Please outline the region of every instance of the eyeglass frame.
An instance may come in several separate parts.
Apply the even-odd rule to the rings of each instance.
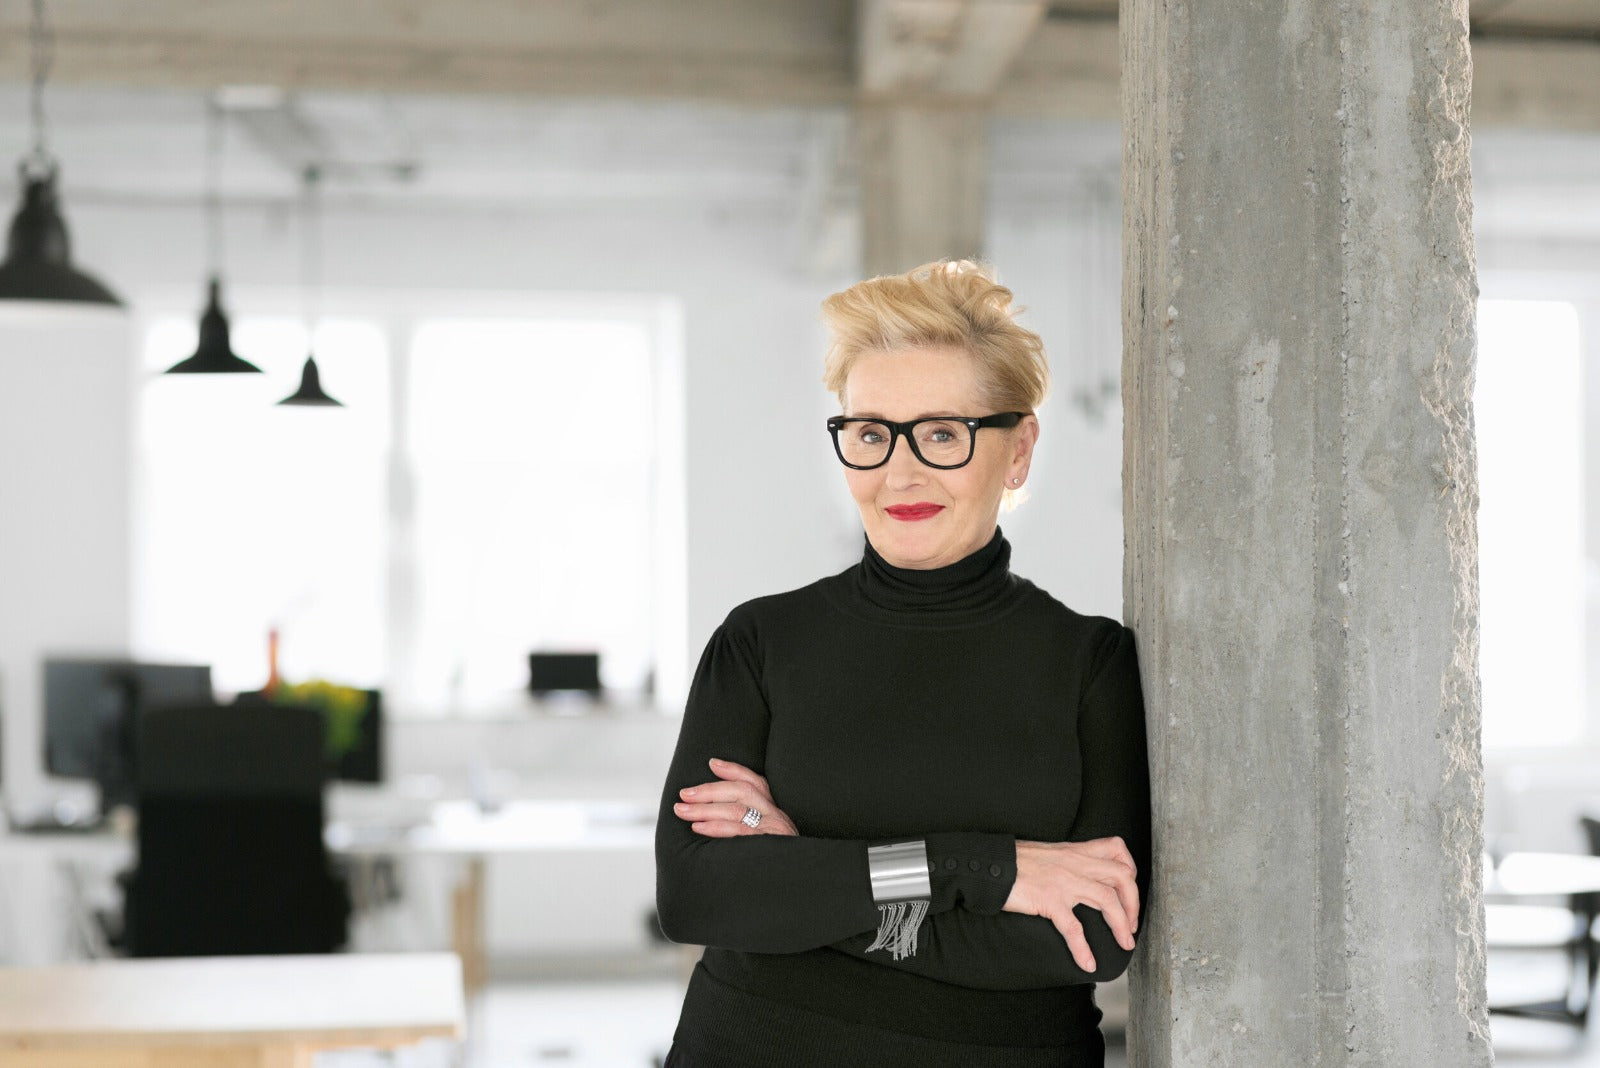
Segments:
[[[986,427],[1010,429],[1018,425],[1030,412],[1011,411],[991,414],[983,417],[957,416],[931,416],[900,422],[874,417],[850,417],[842,415],[831,417],[826,422],[837,457],[844,466],[856,470],[873,470],[885,465],[892,457],[897,440],[902,437],[906,439],[915,458],[925,466],[938,470],[956,470],[970,463],[976,451],[977,430]],[[922,422],[963,422],[971,431],[968,456],[960,463],[948,465],[936,464],[927,460],[918,449],[912,429]],[[889,445],[882,460],[875,464],[861,465],[846,460],[839,442],[838,432],[847,423],[874,423],[887,427],[890,433]]]

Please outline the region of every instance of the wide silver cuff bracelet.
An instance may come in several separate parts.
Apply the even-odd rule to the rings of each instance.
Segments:
[[[870,877],[874,903],[932,899],[925,840],[919,839],[869,846],[867,851]]]

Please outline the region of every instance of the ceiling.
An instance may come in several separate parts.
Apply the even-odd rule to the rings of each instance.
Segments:
[[[196,202],[205,174],[205,122],[212,86],[271,83],[274,93],[224,94],[224,192],[231,201],[294,197],[306,162],[326,167],[328,197],[476,210],[486,206],[704,202],[791,205],[851,184],[849,139],[855,16],[854,0],[454,0],[51,0],[56,56],[46,97],[50,139],[72,197],[111,203]],[[1116,175],[1116,4],[1107,0],[1052,0],[995,96],[991,148],[996,183],[1008,197],[1041,201],[1083,175]],[[1482,217],[1551,215],[1547,225],[1600,235],[1600,120],[1571,130],[1480,127],[1474,101],[1474,174]],[[1576,49],[1600,58],[1600,0],[1477,0],[1472,9],[1475,59],[1499,36],[1510,49]],[[29,142],[25,3],[0,5],[0,144],[20,155]],[[1551,77],[1559,92],[1600,100],[1600,75],[1591,86]],[[1072,106],[1033,106],[1043,96],[1076,100]]]

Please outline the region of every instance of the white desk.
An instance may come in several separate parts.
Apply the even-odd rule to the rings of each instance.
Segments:
[[[0,969],[0,1063],[26,1068],[309,1068],[314,1051],[350,1046],[389,1049],[435,1037],[460,1038],[463,1031],[463,993],[459,961],[451,954],[383,954],[122,960],[49,967]]]
[[[452,946],[462,959],[465,986],[469,993],[479,991],[488,978],[483,928],[486,859],[492,855],[554,851],[654,851],[655,810],[632,802],[591,800],[585,801],[517,800],[486,813],[470,800],[437,803],[428,822],[404,828],[376,824],[330,823],[326,837],[331,851],[351,857],[438,855],[460,858],[465,864],[452,896]]]
[[[1512,852],[1502,858],[1500,864],[1487,874],[1483,890],[1486,896],[1513,897],[1563,896],[1587,893],[1600,893],[1600,857],[1581,854],[1529,852]]]
[[[379,819],[328,822],[324,837],[331,853],[355,859],[388,857],[441,856],[458,858],[464,865],[451,899],[452,947],[461,957],[467,991],[480,990],[487,976],[483,928],[486,859],[492,855],[536,853],[546,851],[653,851],[655,810],[634,802],[607,800],[513,800],[485,813],[472,801],[442,801],[433,805],[427,821],[401,825]],[[110,832],[0,835],[0,856],[38,855],[62,864],[92,863],[101,868],[127,867],[135,863],[135,847],[130,838]]]
[[[1585,1029],[1594,999],[1593,980],[1597,963],[1594,933],[1596,918],[1589,895],[1600,894],[1600,857],[1578,854],[1527,852],[1512,852],[1492,867],[1484,857],[1486,933],[1490,936],[1490,947],[1547,949],[1567,955],[1568,987],[1562,996],[1539,1002],[1491,1005],[1490,1012],[1559,1021]],[[1572,908],[1528,904],[1528,899],[1568,898]]]

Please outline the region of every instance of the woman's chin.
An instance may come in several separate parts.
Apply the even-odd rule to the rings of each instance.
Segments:
[[[888,518],[886,525],[879,528],[880,534],[873,541],[881,556],[897,566],[913,568],[927,566],[927,562],[940,555],[942,546],[938,531],[928,528],[934,520],[923,520],[913,524]]]

